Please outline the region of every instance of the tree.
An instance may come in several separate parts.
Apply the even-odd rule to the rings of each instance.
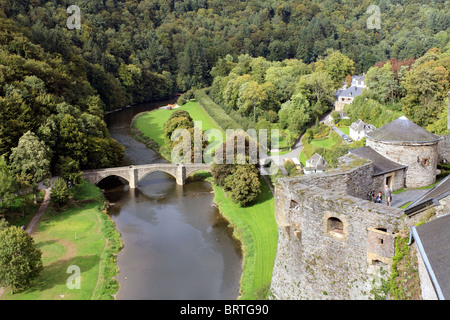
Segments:
[[[281,129],[288,128],[294,132],[298,133],[304,130],[311,120],[311,110],[309,102],[303,94],[296,94],[287,102],[283,104],[279,112],[279,122]]]
[[[9,201],[15,197],[15,193],[18,189],[18,184],[16,179],[13,173],[7,164],[4,155],[0,159],[0,198],[2,209],[3,216],[4,214],[5,204]]]
[[[87,141],[86,137],[82,131],[79,123],[75,117],[69,114],[65,114],[62,118],[59,124],[59,136],[58,143],[55,150],[59,155],[64,156],[68,156],[79,162],[79,164],[83,166],[87,164]]]
[[[58,177],[54,182],[51,191],[50,197],[51,199],[58,207],[67,203],[69,199],[69,190],[66,182],[62,177]]]
[[[248,205],[257,198],[261,191],[261,187],[258,170],[254,166],[247,164],[238,165],[237,166],[233,174],[229,176],[225,179],[225,184],[230,191],[229,192],[231,198],[234,202],[239,204],[244,207]]]
[[[82,173],[79,169],[79,163],[75,160],[70,157],[61,156],[57,164],[57,168],[59,176],[68,184],[74,186],[80,183],[81,181]]]
[[[253,114],[253,120],[256,124],[256,118],[257,110],[263,109],[264,103],[268,101],[268,96],[264,88],[264,86],[255,81],[252,81],[241,86],[241,91],[238,104],[239,106],[239,113],[246,116]]]
[[[13,172],[23,178],[25,183],[29,184],[32,187],[34,195],[34,202],[37,203],[37,190],[38,183],[46,179],[50,178],[51,174],[50,172],[51,150],[46,146],[44,142],[40,141],[34,133],[28,130],[20,139],[17,147],[12,149],[12,152],[10,157],[11,167],[13,168]]]
[[[230,164],[221,164],[213,163],[211,169],[211,174],[214,180],[215,184],[222,187],[226,187],[225,182],[226,178],[232,174],[234,170],[234,165]]]
[[[394,72],[390,70],[392,68],[391,64],[387,61],[382,68],[374,67],[370,68],[367,73],[365,81],[367,85],[368,95],[383,103],[387,101],[392,101],[395,97],[395,93],[398,92],[398,86],[395,77]]]
[[[318,60],[316,64],[316,71],[326,71],[330,75],[334,85],[334,89],[337,89],[341,87],[347,75],[351,75],[355,72],[354,61],[349,58],[340,52],[332,50],[327,50],[328,55],[323,59]]]
[[[42,253],[40,249],[36,248],[34,240],[26,231],[19,227],[11,226],[0,231],[0,284],[5,287],[10,285],[11,289],[11,294],[13,294],[15,289],[20,289],[25,288],[36,278],[43,267],[42,258],[41,259]]]

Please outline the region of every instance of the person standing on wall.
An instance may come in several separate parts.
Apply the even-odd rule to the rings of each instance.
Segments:
[[[389,206],[390,206],[392,201],[392,197],[391,190],[387,184],[385,187],[385,193],[386,205]]]

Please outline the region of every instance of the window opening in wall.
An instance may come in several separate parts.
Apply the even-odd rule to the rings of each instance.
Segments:
[[[332,217],[328,219],[327,224],[328,230],[329,232],[333,232],[341,234],[343,234],[343,224],[341,220],[337,218]]]
[[[371,261],[371,265],[379,266],[383,266],[385,264],[381,261],[376,259]]]
[[[299,210],[300,209],[299,205],[296,201],[292,200],[290,202],[290,208],[293,209]]]

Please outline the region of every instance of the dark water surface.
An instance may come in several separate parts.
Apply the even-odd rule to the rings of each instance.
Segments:
[[[208,182],[190,182],[182,186],[177,185],[175,179],[166,173],[157,172],[149,175],[140,182],[137,190],[129,189],[127,184],[114,185],[105,181],[101,188],[107,188],[106,195],[113,205],[110,212],[124,243],[124,247],[117,260],[120,271],[116,278],[121,286],[116,299],[236,299],[238,295],[242,261],[240,253],[231,237],[226,223],[221,218],[218,210],[213,204],[212,188]],[[168,162],[166,160],[131,137],[129,127],[132,118],[135,114],[174,102],[173,100],[157,103],[140,105],[107,115],[106,118],[112,137],[125,147],[126,164],[142,164]]]

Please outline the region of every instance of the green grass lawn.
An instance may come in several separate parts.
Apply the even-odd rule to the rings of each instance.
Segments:
[[[202,130],[215,129],[222,131],[197,102],[189,102],[177,109],[167,110],[160,109],[144,113],[136,119],[136,126],[142,133],[153,140],[160,145],[164,145],[164,124],[173,112],[178,109],[188,111],[194,121],[202,121]]]
[[[213,185],[215,195],[214,200],[218,205],[220,211],[231,224],[234,228],[234,234],[241,242],[244,254],[243,268],[240,287],[241,293],[241,299],[265,299],[270,285],[275,257],[277,248],[278,236],[277,225],[274,214],[274,198],[269,188],[263,179],[261,179],[262,191],[252,206],[243,208],[228,198],[220,187]]]
[[[319,147],[328,148],[332,148],[333,146],[336,142],[331,138],[324,138],[320,139],[315,139],[311,140],[310,144]]]
[[[349,126],[342,126],[337,128],[340,129],[344,134],[349,135]]]
[[[116,251],[121,245],[118,232],[114,228],[114,223],[99,209],[103,202],[103,196],[98,188],[85,181],[73,195],[76,200],[94,199],[94,201],[86,203],[79,207],[71,205],[60,212],[50,206],[37,226],[36,231],[32,236],[37,246],[43,253],[42,257],[44,267],[39,276],[31,287],[21,292],[11,295],[7,289],[0,299],[9,300],[75,300],[108,299],[118,290],[118,284],[111,278],[116,274],[115,259],[111,250]],[[72,274],[67,272],[68,267],[73,265],[80,267],[81,277],[81,289],[68,289],[67,280]]]

